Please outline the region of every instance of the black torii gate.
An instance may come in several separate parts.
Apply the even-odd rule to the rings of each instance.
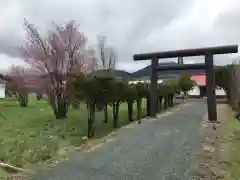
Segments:
[[[238,45],[232,45],[228,46],[211,47],[195,49],[188,49],[172,51],[157,52],[151,53],[139,54],[135,54],[132,58],[136,61],[147,60],[151,60],[151,69],[150,82],[151,80],[150,89],[150,117],[156,117],[157,109],[157,94],[156,94],[158,75],[158,71],[182,70],[193,69],[206,69],[207,95],[208,113],[208,117],[209,121],[217,121],[216,99],[215,90],[215,83],[214,70],[213,55],[221,54],[236,53],[238,52]],[[197,64],[190,64],[164,65],[158,66],[158,59],[168,58],[183,57],[197,56],[201,56],[205,56],[205,63]]]

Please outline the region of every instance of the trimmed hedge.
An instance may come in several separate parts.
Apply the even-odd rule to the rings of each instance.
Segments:
[[[141,114],[142,110],[142,103],[143,99],[147,99],[147,112],[146,116],[148,116],[150,111],[150,107],[149,100],[150,91],[149,84],[140,83],[136,84],[128,84],[128,82],[123,80],[123,81],[116,80],[112,77],[108,75],[100,76],[86,76],[83,74],[76,74],[72,76],[72,92],[77,100],[85,101],[87,105],[88,111],[88,137],[93,137],[95,129],[95,114],[96,110],[104,110],[105,117],[104,122],[107,123],[108,121],[108,112],[107,108],[109,105],[113,107],[113,124],[114,128],[118,128],[119,109],[120,103],[127,103],[128,107],[128,118],[130,122],[133,121],[133,104],[136,103],[137,105],[137,119],[140,123]],[[157,106],[158,113],[159,112],[173,105],[173,101],[174,95],[181,91],[175,80],[170,84],[163,84],[158,86],[157,95],[158,93]],[[162,103],[164,99],[164,104]]]

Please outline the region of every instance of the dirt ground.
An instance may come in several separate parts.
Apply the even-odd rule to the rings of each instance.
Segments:
[[[196,163],[193,168],[193,170],[195,177],[192,179],[201,180],[239,180],[240,176],[235,178],[233,174],[231,174],[233,166],[232,165],[240,167],[239,164],[233,163],[237,159],[232,159],[233,152],[234,146],[237,144],[232,143],[234,138],[236,138],[233,131],[232,127],[233,123],[238,123],[240,127],[240,122],[233,119],[233,114],[230,108],[227,104],[219,104],[217,108],[218,114],[218,121],[221,123],[209,123],[207,120],[207,116],[205,116],[201,124],[200,132],[202,137],[202,142],[200,151],[197,155],[197,159]],[[236,152],[239,154],[240,152]]]

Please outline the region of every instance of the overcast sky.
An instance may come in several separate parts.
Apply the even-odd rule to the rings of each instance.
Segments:
[[[59,23],[63,23],[74,19],[80,26],[80,30],[84,32],[88,37],[91,44],[95,44],[97,35],[106,35],[109,44],[117,50],[118,60],[117,68],[129,71],[134,71],[145,66],[147,62],[141,63],[134,63],[132,57],[134,53],[189,48],[196,48],[204,46],[212,46],[236,44],[240,43],[240,0],[0,0],[0,69],[6,69],[13,64],[21,65],[22,61],[18,54],[18,47],[22,44],[25,37],[23,26],[23,21],[25,17],[32,23],[36,24],[39,28],[44,30],[50,26],[52,21]],[[215,58],[217,64],[223,64],[230,63],[234,59],[236,55],[222,55]],[[186,63],[203,62],[203,57],[193,57],[184,59]]]

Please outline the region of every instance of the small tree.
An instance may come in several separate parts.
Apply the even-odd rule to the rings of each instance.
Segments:
[[[118,128],[119,122],[118,124],[119,118],[119,113],[120,103],[125,101],[124,93],[123,92],[125,88],[126,84],[125,82],[121,81],[117,81],[115,80],[112,86],[112,90],[111,97],[110,105],[112,105],[113,113],[113,126],[114,128]]]
[[[183,94],[186,95],[188,91],[192,89],[194,87],[195,83],[189,76],[184,76],[186,75],[182,76],[178,79],[178,86],[181,91],[185,93]]]
[[[173,106],[173,101],[174,95],[179,93],[180,90],[176,82],[171,82],[173,83],[167,86],[168,92],[168,104],[170,107]]]
[[[137,118],[139,125],[141,122],[140,120],[142,116],[142,99],[146,97],[148,94],[148,92],[147,85],[143,83],[137,83],[135,87],[136,89],[137,99],[136,97],[137,107]]]
[[[138,96],[137,91],[135,85],[130,84],[129,86],[126,82],[125,85],[122,92],[121,92],[123,95],[124,99],[127,103],[128,109],[128,119],[131,123],[133,120],[133,104],[136,99],[137,99],[137,94]]]
[[[28,89],[29,81],[29,77],[27,73],[25,68],[18,66],[12,66],[8,74],[5,78],[8,81],[7,86],[8,86],[7,88],[11,90],[19,102],[21,107],[26,107],[28,103],[28,99],[29,87]]]
[[[168,101],[169,103],[168,98],[169,92],[168,85],[164,84],[160,84],[158,87],[158,90],[159,102],[158,106],[160,106],[159,109],[167,109],[168,105]],[[163,107],[162,108],[162,103],[163,99],[164,101]]]
[[[87,48],[86,47],[87,40],[83,33],[78,31],[78,27],[74,21],[71,21],[63,25],[55,25],[54,29],[49,33],[47,37],[42,37],[37,29],[34,25],[29,23],[25,21],[24,25],[27,32],[28,38],[25,44],[22,49],[25,61],[36,74],[34,84],[35,88],[44,89],[44,91],[48,96],[48,98],[54,113],[57,119],[66,118],[68,110],[68,105],[70,97],[68,91],[69,80],[69,76],[75,68],[79,70],[79,71],[86,72],[90,69],[92,64],[86,53]]]
[[[112,89],[114,83],[114,79],[111,77],[106,76],[102,77],[91,76],[91,75],[86,76],[82,74],[78,74],[73,76],[72,81],[75,94],[76,98],[83,100],[84,99],[87,104],[88,112],[88,137],[92,137],[94,136],[95,128],[95,116],[96,108],[98,109],[102,109],[105,104],[107,104],[112,101],[112,95],[110,95],[114,92]]]

